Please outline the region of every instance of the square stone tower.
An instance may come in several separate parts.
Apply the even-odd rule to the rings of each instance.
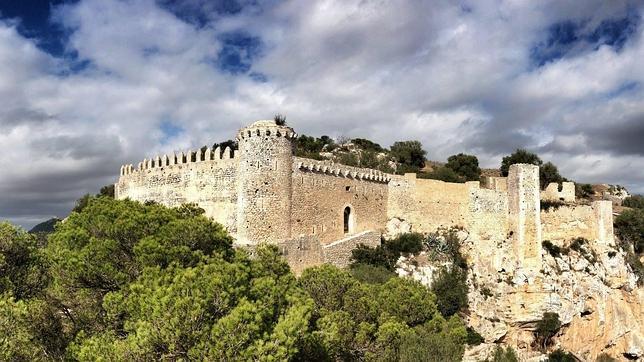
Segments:
[[[537,273],[541,268],[541,254],[542,250],[541,243],[540,198],[539,167],[531,164],[514,164],[510,166],[507,180],[509,219],[509,232],[513,250],[519,269],[530,274]]]

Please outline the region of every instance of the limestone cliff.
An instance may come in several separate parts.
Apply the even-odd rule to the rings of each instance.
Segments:
[[[644,288],[638,287],[636,278],[626,265],[623,253],[611,244],[591,243],[578,243],[571,248],[567,245],[561,245],[564,251],[555,257],[544,250],[542,258],[542,266],[538,273],[530,274],[513,266],[511,251],[506,241],[494,242],[473,239],[464,232],[460,232],[464,252],[467,256],[470,269],[468,274],[469,294],[469,309],[466,319],[485,339],[486,343],[466,351],[465,360],[475,361],[484,359],[497,343],[514,346],[522,360],[539,360],[545,357],[532,346],[534,329],[544,312],[556,312],[559,316],[563,326],[555,338],[553,348],[561,347],[583,361],[595,361],[598,355],[605,353],[619,360],[642,360],[644,356]],[[438,266],[428,260],[427,255],[423,254],[410,258],[400,258],[398,265],[398,275],[408,275],[429,286]]]

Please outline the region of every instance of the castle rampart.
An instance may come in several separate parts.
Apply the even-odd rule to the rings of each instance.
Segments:
[[[277,125],[274,121],[259,121],[240,130],[237,135],[239,151],[206,148],[193,151],[174,153],[145,159],[135,167],[129,164],[121,167],[119,180],[115,186],[116,197],[144,201],[155,201],[168,206],[178,206],[184,203],[196,203],[206,211],[206,215],[223,224],[236,239],[236,244],[252,246],[265,242],[277,244],[295,271],[324,262],[347,266],[351,250],[358,242],[377,246],[380,235],[406,231],[426,233],[453,226],[463,228],[470,235],[469,239],[496,253],[490,256],[501,270],[511,263],[525,272],[538,271],[541,264],[541,239],[562,243],[579,236],[609,245],[613,240],[611,202],[596,202],[591,206],[574,204],[574,183],[563,183],[561,192],[557,183],[540,192],[538,166],[522,164],[512,165],[508,177],[485,177],[482,182],[453,183],[417,178],[416,174],[392,175],[376,170],[346,166],[328,161],[320,161],[292,156],[292,140],[298,135],[289,127]],[[555,209],[541,211],[540,199],[567,201]],[[398,229],[389,231],[390,225],[397,225]],[[508,249],[509,253],[500,253],[501,249]]]

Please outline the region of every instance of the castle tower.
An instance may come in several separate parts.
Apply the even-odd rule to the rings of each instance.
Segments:
[[[541,268],[541,235],[539,167],[531,164],[514,164],[510,166],[507,180],[509,217],[509,228],[514,252],[519,268],[526,272],[537,273]]]
[[[237,239],[240,244],[256,244],[262,242],[275,242],[291,238],[291,226],[290,222],[291,214],[292,180],[292,140],[296,135],[292,128],[278,125],[272,120],[260,120],[247,127],[241,129],[236,136],[239,146],[239,164],[237,186],[238,199],[237,206]]]

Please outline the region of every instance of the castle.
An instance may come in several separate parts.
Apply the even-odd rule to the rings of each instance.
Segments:
[[[425,233],[444,227],[458,226],[468,231],[471,240],[492,251],[497,246],[510,252],[491,252],[490,261],[497,269],[511,267],[528,275],[538,272],[541,267],[542,239],[561,244],[577,236],[605,244],[613,243],[612,205],[610,201],[596,201],[590,204],[575,203],[574,183],[550,184],[544,191],[540,190],[538,166],[523,164],[511,165],[508,177],[488,177],[481,182],[451,183],[427,179],[417,179],[415,174],[394,175],[371,169],[351,167],[331,162],[294,157],[292,141],[297,136],[293,129],[270,120],[260,120],[237,132],[238,150],[227,148],[166,155],[144,160],[136,166],[122,165],[119,179],[115,186],[116,198],[143,201],[152,200],[168,206],[195,203],[205,210],[207,216],[220,223],[235,237],[237,245],[253,246],[264,242],[276,244],[295,271],[326,262],[341,266],[348,265],[352,250],[359,244],[378,246],[382,235],[410,231]],[[565,206],[541,211],[541,199],[566,201]]]

